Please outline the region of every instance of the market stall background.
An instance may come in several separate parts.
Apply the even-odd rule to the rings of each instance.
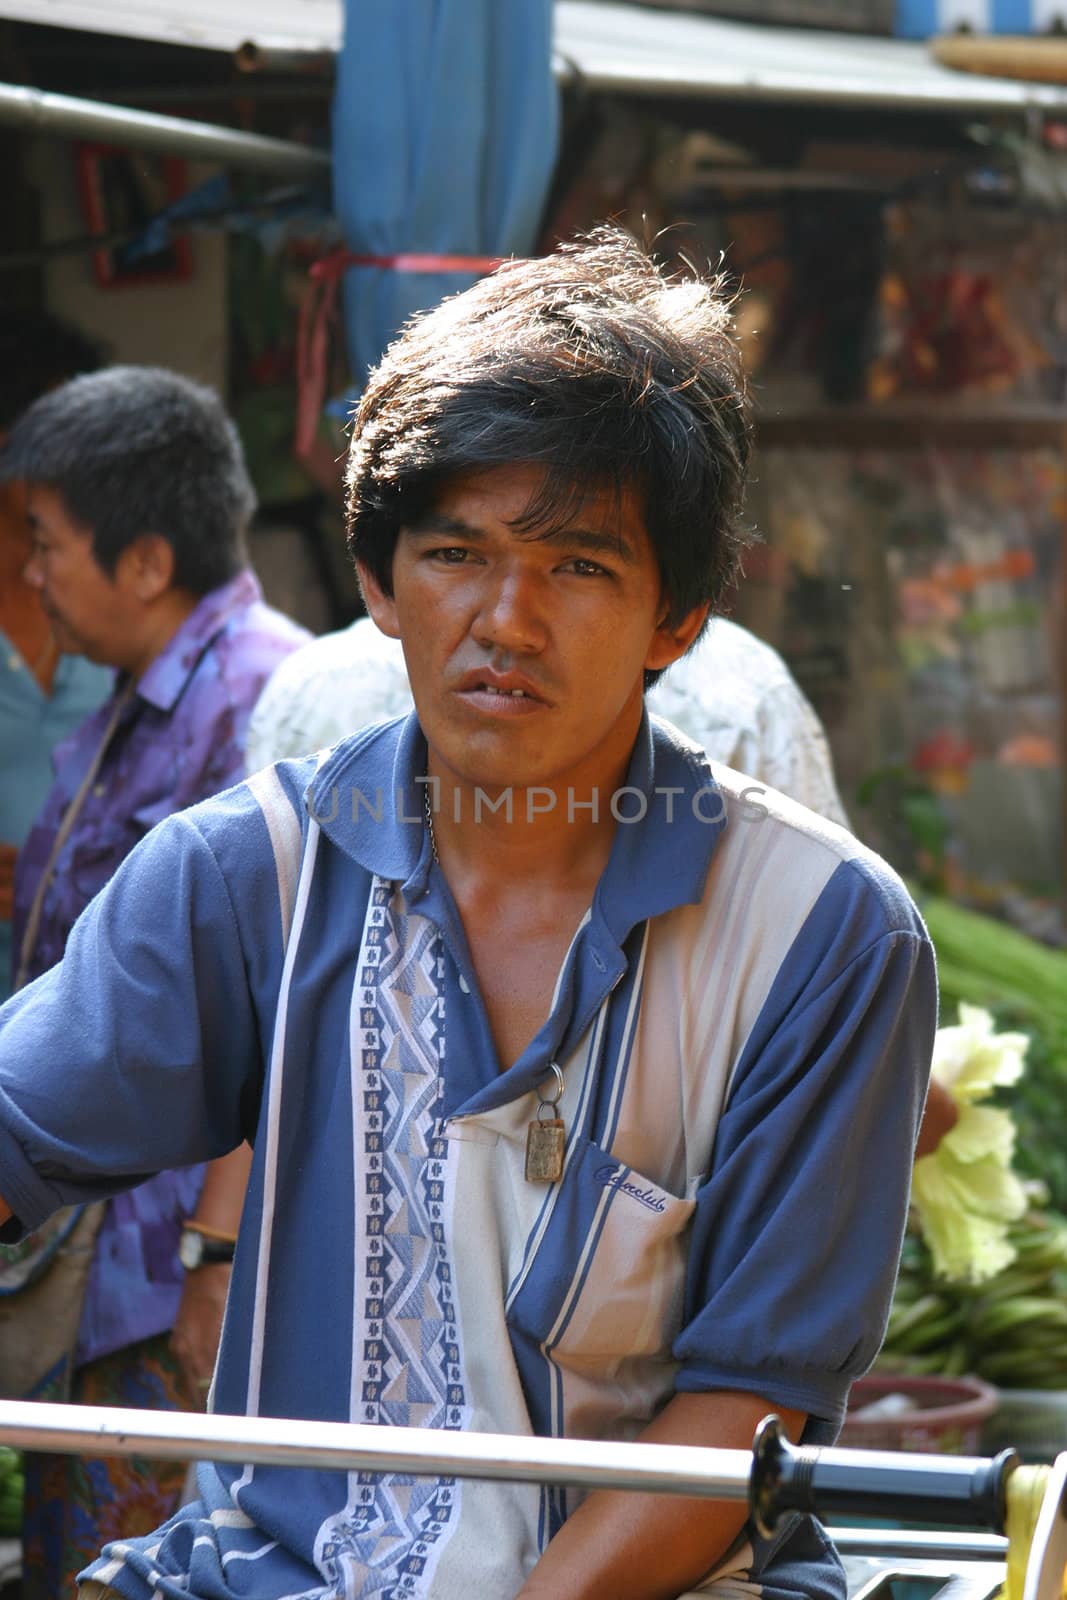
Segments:
[[[1067,472],[1067,86],[949,71],[919,41],[890,37],[891,6],[837,7],[887,30],[879,36],[750,24],[710,15],[711,5],[556,0],[553,66],[561,113],[559,152],[535,230],[538,248],[609,215],[683,262],[721,263],[734,287],[758,408],[758,466],[748,512],[760,532],[733,615],[783,652],[826,724],[853,825],[912,879],[928,906],[942,964],[946,1023],[961,1002],[987,1006],[999,1027],[1027,1033],[1028,1072],[996,1095],[1017,1117],[1019,1172],[1047,1184],[1041,1215],[1067,1212],[1067,1020],[1064,970],[1041,965],[1064,944],[1064,633]],[[319,632],[349,619],[359,604],[342,546],[337,465],[353,383],[339,321],[324,321],[324,403],[314,414],[315,448],[300,455],[292,445],[302,399],[300,327],[315,302],[309,269],[353,241],[338,221],[329,187],[330,116],[343,11],[331,0],[291,3],[53,0],[44,25],[38,0],[0,0],[0,156],[13,179],[0,266],[8,306],[45,307],[101,339],[114,359],[160,361],[218,384],[237,415],[262,503],[252,548],[270,597]],[[906,1336],[930,1362],[962,1338],[930,1339],[931,1319]],[[777,15],[834,11],[833,0],[778,0]],[[1064,1270],[1049,1259],[1044,1286],[1062,1302]],[[440,239],[394,237],[395,248],[440,250]],[[998,920],[954,925],[958,905]],[[470,165],[456,155],[455,185],[469,181]],[[490,237],[463,248],[505,249]]]

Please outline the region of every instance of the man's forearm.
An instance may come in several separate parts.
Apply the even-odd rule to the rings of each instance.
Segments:
[[[186,1274],[180,1304],[171,1336],[171,1349],[179,1363],[193,1407],[203,1407],[215,1365],[229,1285],[230,1267],[226,1262],[202,1266]],[[246,1143],[235,1150],[209,1163],[195,1212],[189,1220],[192,1227],[202,1229],[209,1239],[237,1240],[253,1152]]]
[[[227,1155],[208,1163],[200,1196],[192,1220],[210,1228],[218,1235],[236,1239],[239,1227],[251,1167],[252,1151],[245,1143]]]
[[[596,1491],[581,1504],[546,1549],[515,1600],[675,1600],[714,1568],[741,1531],[748,1511],[743,1503],[682,1499],[671,1495]],[[805,1419],[802,1413],[784,1410],[754,1395],[737,1392],[676,1395],[640,1436],[642,1442],[749,1449],[758,1420],[776,1410],[791,1437],[798,1438]]]

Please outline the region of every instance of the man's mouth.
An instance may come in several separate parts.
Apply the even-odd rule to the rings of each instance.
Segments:
[[[537,699],[522,688],[507,689],[488,683],[480,683],[474,687],[480,691],[503,695],[513,698],[532,699]]]
[[[474,669],[463,676],[457,686],[460,693],[467,695],[484,695],[520,703],[543,704],[548,703],[534,683],[523,674],[514,672],[495,674],[484,669]]]

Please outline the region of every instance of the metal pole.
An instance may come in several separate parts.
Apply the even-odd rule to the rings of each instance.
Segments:
[[[62,137],[82,139],[183,156],[191,160],[259,170],[295,179],[322,179],[330,169],[330,157],[325,152],[293,142],[246,133],[231,128],[58,94],[20,85],[0,84],[0,122]]]
[[[864,1555],[880,1559],[937,1560],[1004,1561],[1009,1541],[1001,1535],[960,1531],[901,1530],[884,1527],[826,1526],[826,1532],[842,1557]]]
[[[233,1415],[166,1412],[0,1400],[0,1442],[26,1450],[101,1456],[145,1455],[168,1460],[196,1459],[337,1471],[486,1479],[661,1493],[749,1503],[757,1529],[771,1532],[783,1513],[800,1509],[820,1517],[855,1509],[892,1517],[905,1504],[905,1518],[1002,1529],[1002,1480],[1012,1464],[1012,1451],[992,1459],[793,1446],[781,1437],[778,1417],[770,1416],[759,1426],[753,1450],[581,1440]],[[989,1549],[982,1541],[972,1540],[975,1551]],[[1067,1454],[1060,1470],[1067,1479]]]
[[[741,1501],[747,1500],[752,1456],[749,1450],[588,1441],[226,1415],[154,1412],[128,1409],[6,1401],[0,1403],[0,1441],[20,1449],[105,1456],[142,1454],[161,1459],[196,1459],[336,1470],[523,1481],[653,1492]]]

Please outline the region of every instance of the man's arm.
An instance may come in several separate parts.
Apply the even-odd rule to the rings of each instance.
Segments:
[[[674,1600],[711,1572],[740,1533],[748,1512],[744,1503],[614,1491],[595,1491],[584,1501],[556,1534],[521,1590],[516,1600]],[[757,1424],[768,1412],[777,1411],[789,1436],[798,1441],[805,1419],[802,1413],[782,1409],[751,1393],[723,1392],[677,1394],[640,1436],[640,1442],[749,1449]]]
[[[931,1153],[939,1146],[942,1139],[955,1125],[959,1117],[959,1110],[951,1093],[940,1084],[937,1079],[931,1078],[916,1149],[916,1159]]]
[[[226,882],[206,836],[185,813],[162,823],[136,848],[74,926],[63,961],[7,1002],[0,1025],[0,1192],[22,1229],[32,1229],[63,1204],[107,1198],[159,1171],[217,1158],[242,1142],[246,1110],[262,1070],[258,1024],[245,950]],[[236,796],[217,824],[236,843],[247,884],[248,919],[275,960],[280,936],[277,883],[259,868],[266,829],[251,797]]]
[[[225,1262],[204,1265],[185,1275],[179,1309],[171,1335],[171,1347],[180,1364],[193,1407],[203,1407],[215,1365],[229,1285],[231,1266]],[[209,1164],[192,1223],[202,1225],[212,1236],[236,1241],[249,1177],[252,1151],[245,1143],[231,1153]]]

